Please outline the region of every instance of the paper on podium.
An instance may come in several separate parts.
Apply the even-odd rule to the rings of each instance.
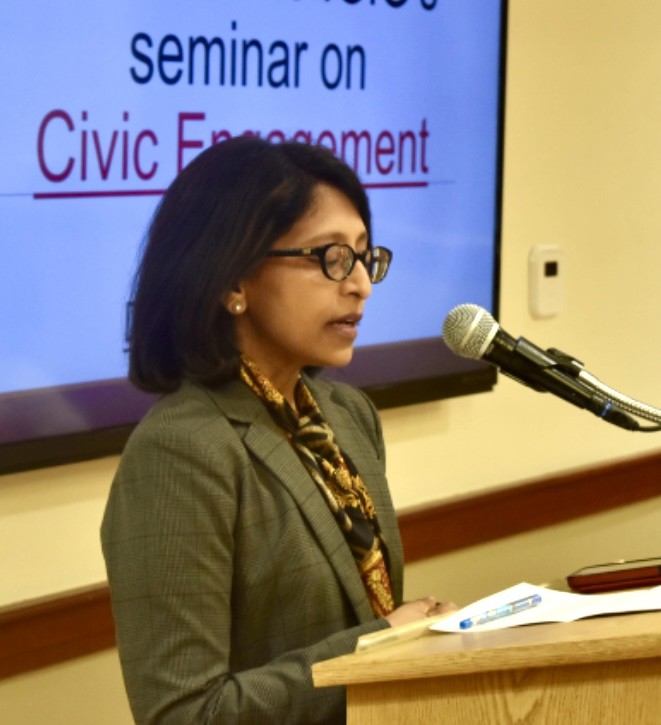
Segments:
[[[477,601],[447,616],[430,626],[432,631],[453,633],[460,632],[475,632],[493,630],[524,625],[551,622],[567,622],[600,615],[661,610],[661,586],[650,588],[621,591],[598,594],[581,594],[558,591],[525,583],[520,583],[511,587]],[[539,603],[526,609],[502,616],[481,624],[476,623],[467,628],[461,623],[507,607],[512,603],[531,598],[539,596]]]

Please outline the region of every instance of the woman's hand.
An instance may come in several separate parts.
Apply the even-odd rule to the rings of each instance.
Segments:
[[[430,596],[404,603],[385,618],[392,627],[400,626],[426,618],[435,616],[457,610],[456,604],[449,602],[438,602],[434,596]]]

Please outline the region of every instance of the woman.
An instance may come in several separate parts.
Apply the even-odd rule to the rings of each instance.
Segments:
[[[371,286],[385,277],[392,253],[371,244],[369,207],[364,190],[351,170],[325,149],[299,144],[272,144],[246,137],[223,142],[199,155],[172,184],[153,219],[135,285],[130,330],[130,378],[141,389],[164,394],[131,436],[113,484],[103,523],[102,536],[124,678],[135,720],[142,723],[335,723],[344,721],[344,690],[313,688],[311,664],[352,651],[360,635],[438,613],[433,596],[402,605],[402,555],[396,521],[385,479],[383,441],[377,412],[362,392],[312,376],[316,368],[348,364]]]

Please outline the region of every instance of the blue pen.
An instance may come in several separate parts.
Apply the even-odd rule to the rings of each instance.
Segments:
[[[512,602],[487,611],[481,614],[461,621],[458,626],[463,630],[469,629],[475,626],[488,623],[504,617],[509,616],[536,606],[541,602],[541,595],[535,594]]]

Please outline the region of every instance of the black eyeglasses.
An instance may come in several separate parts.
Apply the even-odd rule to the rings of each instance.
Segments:
[[[392,257],[392,252],[384,247],[372,247],[359,254],[347,244],[331,243],[323,246],[291,249],[280,249],[272,250],[267,253],[267,257],[307,257],[314,256],[319,259],[323,273],[328,279],[338,282],[345,280],[352,272],[358,259],[366,268],[371,283],[379,283],[384,279],[388,271]]]

